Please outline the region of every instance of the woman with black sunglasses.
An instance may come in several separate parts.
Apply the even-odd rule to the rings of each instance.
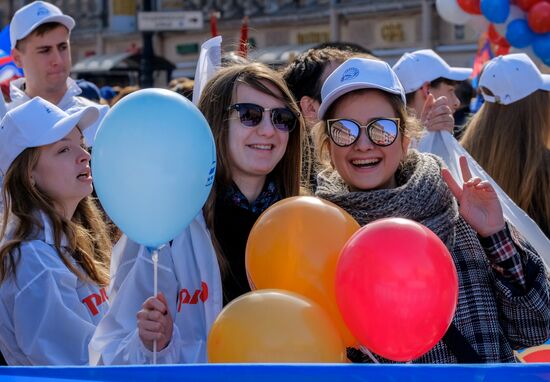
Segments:
[[[490,184],[471,177],[467,163],[462,159],[461,167],[465,183],[459,186],[437,157],[408,149],[409,139],[418,137],[418,124],[406,114],[404,90],[391,68],[385,62],[354,58],[345,62],[328,77],[322,88],[322,101],[319,111],[320,122],[315,129],[319,158],[326,168],[319,173],[316,195],[337,204],[348,212],[362,225],[381,218],[400,217],[412,219],[430,228],[446,245],[453,258],[459,276],[459,296],[457,310],[449,331],[433,349],[413,362],[424,363],[514,362],[513,349],[537,345],[546,341],[550,334],[550,296],[544,265],[539,257],[505,220],[496,193]],[[349,355],[357,362],[369,361],[361,352],[350,350]],[[389,361],[376,357],[382,362]]]
[[[207,83],[198,105],[211,127],[216,147],[216,173],[211,193],[203,210],[184,231],[159,253],[159,294],[152,297],[153,273],[150,253],[124,237],[117,245],[111,270],[114,282],[111,286],[111,296],[115,296],[111,310],[100,324],[90,345],[92,364],[127,364],[150,363],[155,359],[159,363],[187,363],[206,362],[206,342],[211,325],[225,304],[250,290],[245,269],[245,248],[249,233],[258,216],[274,203],[284,198],[298,195],[300,191],[301,145],[304,124],[293,98],[279,74],[264,65],[257,63],[232,66],[221,70]],[[156,339],[158,354],[153,352]]]
[[[213,190],[204,208],[204,214],[215,244],[222,274],[224,299],[224,305],[250,290],[245,267],[245,248],[249,233],[260,214],[273,204],[283,198],[298,195],[300,191],[301,161],[301,144],[303,137],[304,123],[293,97],[279,74],[259,63],[233,66],[221,70],[212,81],[208,83],[200,100],[199,107],[209,122],[216,142],[218,163]]]

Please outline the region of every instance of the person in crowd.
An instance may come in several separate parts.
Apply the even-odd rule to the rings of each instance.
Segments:
[[[470,76],[472,69],[449,66],[437,53],[430,49],[425,49],[404,54],[396,63],[393,68],[406,93],[407,105],[412,113],[418,118],[428,131],[447,131],[453,134],[455,126],[453,114],[460,107],[460,101],[455,93],[458,82],[466,80]]]
[[[359,54],[354,51],[339,49],[332,47],[327,47],[316,49],[310,49],[297,57],[282,71],[283,78],[299,105],[302,114],[305,120],[307,133],[302,150],[303,155],[302,160],[302,174],[312,191],[316,186],[316,167],[314,159],[313,146],[310,133],[312,129],[319,121],[317,116],[321,100],[321,88],[324,81],[328,76],[333,71],[346,60]],[[361,53],[362,57],[372,57],[365,54]]]
[[[349,212],[362,226],[379,218],[400,217],[414,220],[430,228],[449,249],[458,273],[459,292],[457,309],[447,335],[432,349],[413,363],[439,363],[514,362],[513,349],[543,344],[550,335],[550,293],[545,267],[541,259],[504,219],[498,198],[490,183],[471,177],[467,162],[462,157],[461,166],[464,183],[459,185],[437,157],[408,149],[409,141],[417,137],[421,130],[416,120],[407,115],[405,92],[395,73],[386,63],[368,59],[352,58],[336,69],[326,80],[321,91],[322,102],[319,111],[321,122],[314,130],[321,162],[326,166],[319,174],[316,195],[334,203]],[[360,351],[350,351],[348,355],[356,362],[369,361]],[[379,357],[380,362],[389,362]]]
[[[299,195],[300,188],[301,146],[304,124],[293,97],[279,74],[260,63],[224,67],[208,82],[201,96],[198,106],[211,127],[216,146],[217,168],[212,190],[202,211],[186,229],[159,253],[159,295],[153,296],[153,269],[151,254],[124,236],[113,256],[111,294],[116,294],[110,311],[99,325],[90,345],[91,364],[139,364],[152,362],[154,355],[154,340],[157,345],[157,362],[162,363],[182,363],[207,362],[206,343],[210,327],[224,305],[250,290],[245,267],[245,248],[249,233],[260,214],[282,198]]]
[[[72,64],[71,59],[70,34],[75,24],[74,18],[62,13],[60,9],[51,3],[40,1],[34,1],[16,11],[10,23],[10,36],[13,59],[16,65],[24,70],[25,76],[10,83],[10,94],[12,102],[7,105],[8,110],[18,106],[32,98],[38,96],[57,106],[69,114],[76,112],[95,103],[79,95],[82,91],[74,80],[69,77]],[[108,108],[104,106],[99,108],[101,117],[93,127],[86,132],[85,138],[87,144],[91,146],[100,120],[106,113]]]
[[[108,106],[112,106],[112,101],[117,95],[120,89],[118,87],[114,87],[106,85],[100,88],[100,92],[102,103],[108,105]]]
[[[310,48],[316,50],[321,50],[329,48],[336,49],[342,51],[347,51],[359,54],[363,54],[368,55],[374,57],[372,51],[359,44],[347,41],[330,41],[328,42],[320,43]]]
[[[130,85],[122,88],[117,92],[116,96],[113,97],[110,103],[110,106],[113,106],[126,96],[140,90],[140,87],[136,85]]]
[[[10,94],[11,102],[6,105],[8,111],[26,102],[34,97],[39,96],[57,106],[68,114],[73,114],[88,106],[95,105],[92,101],[80,96],[82,90],[69,76],[71,68],[70,33],[75,25],[74,19],[62,13],[60,9],[53,4],[42,1],[34,1],[16,11],[11,21],[9,32],[13,59],[16,65],[24,70],[25,76],[10,82]],[[86,130],[85,139],[87,145],[91,146],[100,122],[108,110],[107,106],[99,106],[100,116],[95,125]],[[0,196],[0,214],[3,209],[3,201]],[[2,182],[2,176],[0,172],[0,185]]]
[[[194,81],[186,77],[183,77],[171,80],[169,84],[169,89],[178,93],[182,95],[190,100],[192,100]]]
[[[95,124],[99,116],[98,110],[91,106],[69,115],[54,105],[38,96],[9,111],[0,124],[0,171],[5,174],[3,188],[5,207],[0,232],[0,349],[9,365],[88,365],[88,345],[96,326],[107,310],[109,305],[105,288],[108,284],[108,270],[111,247],[102,217],[89,196],[93,188],[89,164],[91,156],[83,146],[83,132]]]
[[[92,82],[82,79],[76,80],[76,82],[81,91],[80,97],[85,98],[97,104],[101,104],[101,94],[99,88]]]
[[[474,115],[460,143],[518,206],[524,210],[539,226],[546,236],[550,238],[550,79],[550,75],[542,74],[526,54],[512,54],[495,58],[487,64],[479,81],[479,87],[485,101],[478,112]]]
[[[472,116],[473,115],[470,109],[470,106],[476,94],[471,82],[468,78],[467,80],[458,83],[456,87],[455,93],[460,101],[460,105],[458,109],[454,112],[455,126],[453,133],[454,137],[459,141],[465,131],[465,128]]]

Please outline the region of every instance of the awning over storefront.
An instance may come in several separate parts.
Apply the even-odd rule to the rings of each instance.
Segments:
[[[75,73],[98,73],[112,71],[139,71],[140,67],[141,53],[133,53],[125,52],[121,53],[102,55],[94,55],[76,63],[73,67],[72,72]],[[172,71],[176,66],[163,57],[157,56],[153,56],[153,68],[156,72],[157,70]]]
[[[101,55],[95,55],[82,60],[73,65],[72,72],[78,78],[94,79],[96,83],[101,83],[112,84],[115,77],[117,82],[128,82],[119,85],[134,85],[139,77],[140,67],[141,53],[136,53],[125,52],[120,53]],[[153,56],[152,63],[154,72],[166,71],[166,84],[171,79],[171,75],[176,66],[165,58],[158,56]]]

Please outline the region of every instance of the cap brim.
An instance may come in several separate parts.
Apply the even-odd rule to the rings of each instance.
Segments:
[[[39,139],[37,139],[37,146],[42,146],[54,143],[60,140],[66,136],[78,125],[81,132],[82,132],[96,122],[99,117],[99,112],[97,108],[93,106],[89,106],[72,114],[67,117],[60,120],[56,123],[52,129],[46,129],[45,134]]]
[[[34,24],[30,27],[25,35],[20,36],[16,36],[16,41],[23,39],[33,32],[37,28],[41,25],[48,23],[59,23],[63,25],[70,31],[74,28],[75,22],[73,18],[67,15],[51,15],[53,16],[46,17],[42,19],[38,22]],[[13,48],[16,46],[12,46],[12,50]]]
[[[455,81],[463,81],[467,79],[472,75],[473,69],[469,68],[452,67],[449,73],[446,77],[447,79]]]
[[[379,85],[365,82],[361,82],[357,83],[351,83],[346,86],[342,86],[336,89],[327,95],[321,104],[318,112],[318,116],[319,120],[323,119],[325,114],[328,110],[332,103],[333,103],[339,98],[343,95],[352,91],[362,89],[376,89],[393,94],[399,95],[401,98],[404,104],[406,104],[406,100],[404,95],[402,93],[389,88],[383,87]]]

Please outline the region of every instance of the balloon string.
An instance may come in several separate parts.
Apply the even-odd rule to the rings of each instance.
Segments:
[[[380,363],[374,356],[365,346],[361,345],[359,346],[360,350],[365,354],[375,363]]]
[[[156,297],[158,293],[158,249],[154,249],[152,255],[153,266],[154,278],[154,296]],[[156,365],[157,361],[157,341],[158,340],[154,339],[153,344],[153,365]]]

